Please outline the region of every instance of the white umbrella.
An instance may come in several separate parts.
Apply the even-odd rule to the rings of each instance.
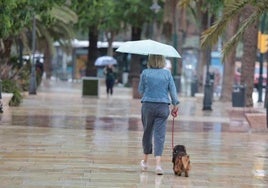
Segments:
[[[95,62],[95,66],[101,66],[112,65],[117,64],[117,60],[114,58],[110,56],[102,56],[98,58],[97,58]]]
[[[129,41],[122,44],[116,51],[117,52],[127,53],[144,55],[148,55],[152,54],[157,55],[162,55],[168,57],[181,58],[180,54],[177,51],[173,46],[165,44],[152,40],[149,39],[147,40]]]

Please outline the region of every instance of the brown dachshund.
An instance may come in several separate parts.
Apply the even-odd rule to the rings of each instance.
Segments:
[[[189,172],[191,168],[190,161],[190,157],[186,152],[185,146],[183,145],[176,145],[173,149],[173,156],[172,160],[173,164],[173,170],[175,175],[182,176],[180,175],[184,172],[185,173],[185,177],[187,177],[189,176]]]

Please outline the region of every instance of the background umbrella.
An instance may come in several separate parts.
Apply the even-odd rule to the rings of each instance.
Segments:
[[[166,57],[168,57],[181,58],[180,54],[177,51],[173,46],[165,44],[152,40],[149,39],[147,40],[129,41],[122,44],[116,51],[117,52],[127,53],[144,55],[148,55],[152,54],[157,55],[162,55]]]
[[[95,66],[100,66],[113,65],[117,64],[117,60],[114,58],[110,56],[102,56],[98,58],[97,58],[95,62]]]

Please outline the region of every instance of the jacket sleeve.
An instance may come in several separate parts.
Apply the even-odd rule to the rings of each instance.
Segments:
[[[178,105],[179,103],[178,96],[176,88],[175,83],[172,76],[171,75],[170,73],[169,85],[169,89],[171,100],[172,105]]]
[[[138,91],[142,96],[144,93],[144,88],[145,90],[144,86],[145,88],[144,83],[144,74],[142,73],[140,77],[140,79],[138,87]]]

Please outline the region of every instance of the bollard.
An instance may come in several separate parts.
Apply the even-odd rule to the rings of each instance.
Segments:
[[[205,92],[203,102],[203,110],[210,110],[211,112],[212,108],[212,101],[213,95],[212,97],[213,91],[212,93],[213,88],[211,84],[212,83],[206,83],[205,86]]]

